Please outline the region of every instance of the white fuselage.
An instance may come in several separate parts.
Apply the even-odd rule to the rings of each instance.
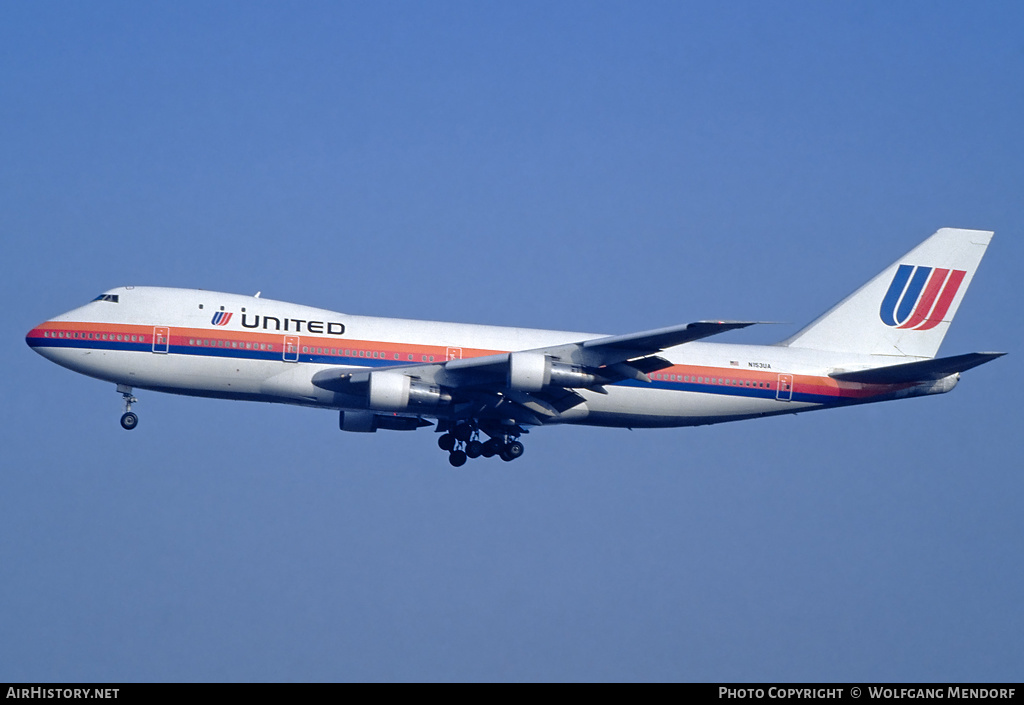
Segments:
[[[352,398],[313,385],[313,374],[334,368],[368,368],[436,362],[573,343],[600,337],[596,334],[356,316],[299,305],[246,296],[198,290],[146,287],[126,287],[111,290],[93,302],[40,324],[27,335],[27,342],[41,355],[71,370],[124,386],[189,395],[276,402],[338,409],[353,408]],[[830,372],[865,369],[891,363],[881,356],[826,352],[777,345],[761,346],[692,342],[660,353],[672,366],[650,374],[651,382],[629,380],[606,386],[603,393],[581,389],[585,402],[567,409],[549,422],[631,427],[686,426],[949,391],[956,382],[955,376],[929,383],[887,385],[840,382],[829,377]],[[441,417],[446,414],[426,412],[416,415]]]

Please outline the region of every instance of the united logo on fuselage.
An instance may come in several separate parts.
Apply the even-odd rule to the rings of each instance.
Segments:
[[[226,326],[231,319],[233,314],[230,312],[226,312],[220,311],[215,313],[212,319],[211,324],[218,326]]]
[[[888,326],[902,329],[927,330],[934,328],[943,320],[966,275],[966,271],[901,264],[898,269],[883,299],[880,310],[881,320]]]

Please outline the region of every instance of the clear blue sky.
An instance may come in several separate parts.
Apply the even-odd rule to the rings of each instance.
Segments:
[[[1024,469],[1016,369],[1023,351],[1018,280],[1024,255],[1024,5],[1018,2],[431,3],[0,2],[0,283],[7,376],[0,442],[0,681],[537,679],[552,680],[1019,680],[1024,657]],[[1010,351],[1010,356],[968,373],[957,390],[942,397],[696,429],[646,431],[552,428],[530,434],[523,459],[450,468],[432,433],[340,434],[332,412],[140,393],[140,428],[128,435],[117,426],[122,404],[112,385],[75,375],[36,356],[23,342],[29,327],[119,284],[169,285],[250,293],[355,313],[621,333],[711,317],[788,321],[722,339],[769,343],[787,336],[943,225],[996,230],[996,237],[941,352]]]

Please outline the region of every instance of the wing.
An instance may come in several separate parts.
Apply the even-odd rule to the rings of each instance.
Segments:
[[[754,324],[746,321],[700,321],[692,323],[623,335],[603,337],[554,346],[436,363],[388,366],[383,368],[338,368],[321,371],[313,376],[312,383],[318,387],[343,394],[368,396],[370,409],[414,411],[409,401],[417,398],[416,389],[421,391],[420,397],[436,399],[441,403],[467,407],[473,415],[488,413],[507,415],[521,423],[539,424],[556,417],[584,400],[576,390],[583,389],[605,394],[604,385],[628,379],[650,382],[649,373],[672,364],[656,354],[665,349]]]

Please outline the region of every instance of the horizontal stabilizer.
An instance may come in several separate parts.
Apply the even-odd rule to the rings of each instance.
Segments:
[[[941,379],[950,375],[968,370],[1000,357],[1006,353],[988,352],[984,353],[973,353],[850,372],[834,373],[830,375],[833,379],[871,384],[893,384],[919,382]]]

